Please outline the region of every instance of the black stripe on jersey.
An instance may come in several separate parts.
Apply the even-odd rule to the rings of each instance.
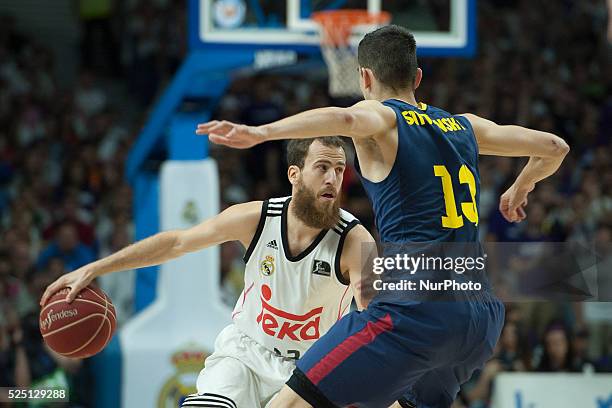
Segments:
[[[227,402],[218,400],[202,399],[198,400],[185,400],[181,406],[182,407],[195,407],[216,408],[232,408],[234,407]]]
[[[275,203],[269,202],[268,207],[267,215],[270,216],[278,216],[282,214],[284,203],[280,202],[279,203]]]
[[[340,235],[341,235],[351,222],[352,221],[348,221],[342,218],[340,218],[340,219],[336,225],[334,226],[333,230]]]
[[[268,200],[265,200],[262,205],[262,208],[260,217],[255,234],[252,239],[243,258],[245,265],[249,259],[257,244],[262,232],[265,225],[267,209],[268,205]]]
[[[346,237],[352,228],[353,228],[360,223],[358,219],[354,219],[354,220],[350,222],[346,228],[344,229],[340,235],[340,239],[338,244],[338,248],[336,252],[335,260],[334,264],[336,276],[339,282],[345,285],[349,285],[350,281],[347,280],[342,274],[340,264],[341,256],[344,244]]]
[[[285,197],[283,198],[275,198],[269,199],[270,204],[274,206],[281,205],[279,206],[283,206],[288,199],[289,199],[289,197]]]
[[[222,401],[216,400],[203,399],[199,400],[186,400],[182,403],[181,407],[191,407],[212,408],[234,408],[229,403]]]
[[[230,398],[219,394],[209,393],[205,393],[203,394],[192,394],[186,397],[182,405],[183,406],[200,406],[212,407],[233,408],[237,408],[236,403]],[[210,405],[204,405],[206,404],[212,404]]]
[[[279,216],[282,214],[282,207],[276,208],[271,208],[269,203],[268,211],[267,212],[267,216],[272,216],[270,217]]]

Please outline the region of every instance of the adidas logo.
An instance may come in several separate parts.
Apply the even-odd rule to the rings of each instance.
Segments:
[[[266,247],[271,248],[277,250],[278,248],[278,246],[276,240],[273,240],[269,242],[266,246]]]

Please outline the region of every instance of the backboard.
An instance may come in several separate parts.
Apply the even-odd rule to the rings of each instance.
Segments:
[[[190,45],[192,49],[201,48],[213,48],[280,49],[289,49],[301,52],[319,52],[319,27],[310,19],[311,13],[318,11],[342,9],[366,9],[372,12],[387,11],[393,15],[392,23],[406,27],[414,33],[417,41],[419,55],[462,56],[469,56],[474,53],[476,45],[476,0],[276,0],[190,0]],[[362,27],[356,30],[351,39],[354,46],[370,28]]]

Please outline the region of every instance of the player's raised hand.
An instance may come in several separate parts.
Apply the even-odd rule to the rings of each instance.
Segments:
[[[505,219],[509,222],[518,222],[522,221],[527,217],[524,208],[528,202],[528,195],[534,188],[534,184],[524,187],[513,185],[503,194],[500,199],[499,209]]]
[[[95,277],[93,274],[89,273],[85,266],[67,274],[60,277],[48,286],[42,296],[40,302],[41,306],[45,305],[49,298],[58,291],[66,287],[71,288],[65,299],[69,303],[75,299],[79,292],[89,285]]]
[[[244,149],[252,147],[264,141],[264,137],[263,132],[256,127],[238,124],[227,121],[211,121],[203,124],[198,124],[195,134],[202,135],[208,135],[209,139],[212,143],[223,145],[234,148]]]

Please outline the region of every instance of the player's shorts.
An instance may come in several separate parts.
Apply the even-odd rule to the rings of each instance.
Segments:
[[[215,340],[215,351],[206,359],[204,368],[200,373],[197,380],[197,394],[193,394],[185,398],[181,407],[201,407],[205,406],[225,408],[261,408],[279,391],[290,376],[295,366],[295,360],[279,357],[240,331],[235,325],[231,324],[222,331]]]
[[[492,356],[494,347],[500,335],[504,318],[504,307],[501,302],[487,295],[486,299],[473,302],[380,303],[374,302],[363,312],[352,312],[335,324],[328,333],[316,342],[297,363],[297,367],[287,384],[305,400],[316,408],[341,407],[388,407],[398,400],[405,407],[431,408],[450,407],[463,383]]]

